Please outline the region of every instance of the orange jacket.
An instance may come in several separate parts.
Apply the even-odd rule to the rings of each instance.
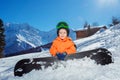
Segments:
[[[51,48],[50,47],[50,52],[52,56],[56,56],[56,55],[57,52],[61,53],[66,52],[68,54],[72,54],[76,52],[76,49],[73,42],[72,41],[69,37],[67,37],[64,39],[63,40],[58,37],[53,41]]]

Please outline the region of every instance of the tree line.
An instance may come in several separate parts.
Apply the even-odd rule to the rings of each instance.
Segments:
[[[91,34],[90,30],[91,32],[91,27],[95,27],[94,26],[96,27],[100,25],[96,22],[95,22],[91,24],[93,25],[89,24],[86,20],[83,26],[84,29],[87,29],[87,33],[90,35]],[[114,17],[113,15],[112,20],[110,24],[108,24],[108,27],[114,26],[120,23],[120,18],[118,17]]]
[[[4,57],[4,53],[5,41],[5,37],[4,33],[5,29],[4,28],[3,22],[0,18],[0,58]]]
[[[120,17],[114,17],[113,15],[112,20],[110,24],[108,24],[108,27],[114,26],[120,23]],[[86,28],[90,28],[92,26],[99,26],[99,23],[98,22],[94,22],[91,24],[89,24],[86,20],[83,26],[84,30]]]

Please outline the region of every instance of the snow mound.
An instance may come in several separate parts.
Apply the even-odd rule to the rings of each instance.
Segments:
[[[40,71],[34,70],[28,74],[27,74],[22,77],[15,77],[13,74],[13,70],[16,63],[18,61],[21,59],[26,58],[41,57],[50,56],[49,52],[47,51],[46,51],[39,53],[36,54],[36,53],[24,55],[13,57],[0,59],[0,79],[3,80],[119,80],[120,78],[120,58],[120,53],[119,55],[120,49],[120,24],[117,25],[112,27],[108,29],[107,30],[100,33],[98,33],[92,36],[82,39],[81,39],[74,41],[76,44],[78,48],[77,51],[82,51],[91,49],[101,47],[107,48],[112,54],[112,55],[114,62],[114,63],[107,65],[103,66],[95,64],[95,62],[94,61],[89,59],[90,58],[86,58],[75,60],[77,59],[66,61],[65,63],[64,61],[57,64],[57,63],[52,66],[53,67],[48,67],[47,69],[39,70]]]

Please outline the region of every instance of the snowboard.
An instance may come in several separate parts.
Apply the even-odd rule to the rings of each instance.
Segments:
[[[25,59],[23,59],[17,62],[14,68],[14,75],[17,76],[24,76],[22,75],[30,72],[33,70],[38,70],[49,67],[50,66],[51,66],[56,63],[58,63],[62,60],[60,60],[56,57],[43,57],[41,58]],[[64,61],[76,59],[80,59],[86,57],[88,57],[92,59],[93,60],[95,60],[96,64],[107,65],[105,64],[113,63],[112,55],[111,52],[104,48],[97,48],[99,49],[95,49],[87,51],[79,52],[74,54],[68,55],[66,56],[64,60],[61,61]]]

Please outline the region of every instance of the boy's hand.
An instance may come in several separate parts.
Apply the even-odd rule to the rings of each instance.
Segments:
[[[65,52],[63,53],[57,53],[56,55],[59,60],[64,60],[65,56],[66,58],[67,53]]]

